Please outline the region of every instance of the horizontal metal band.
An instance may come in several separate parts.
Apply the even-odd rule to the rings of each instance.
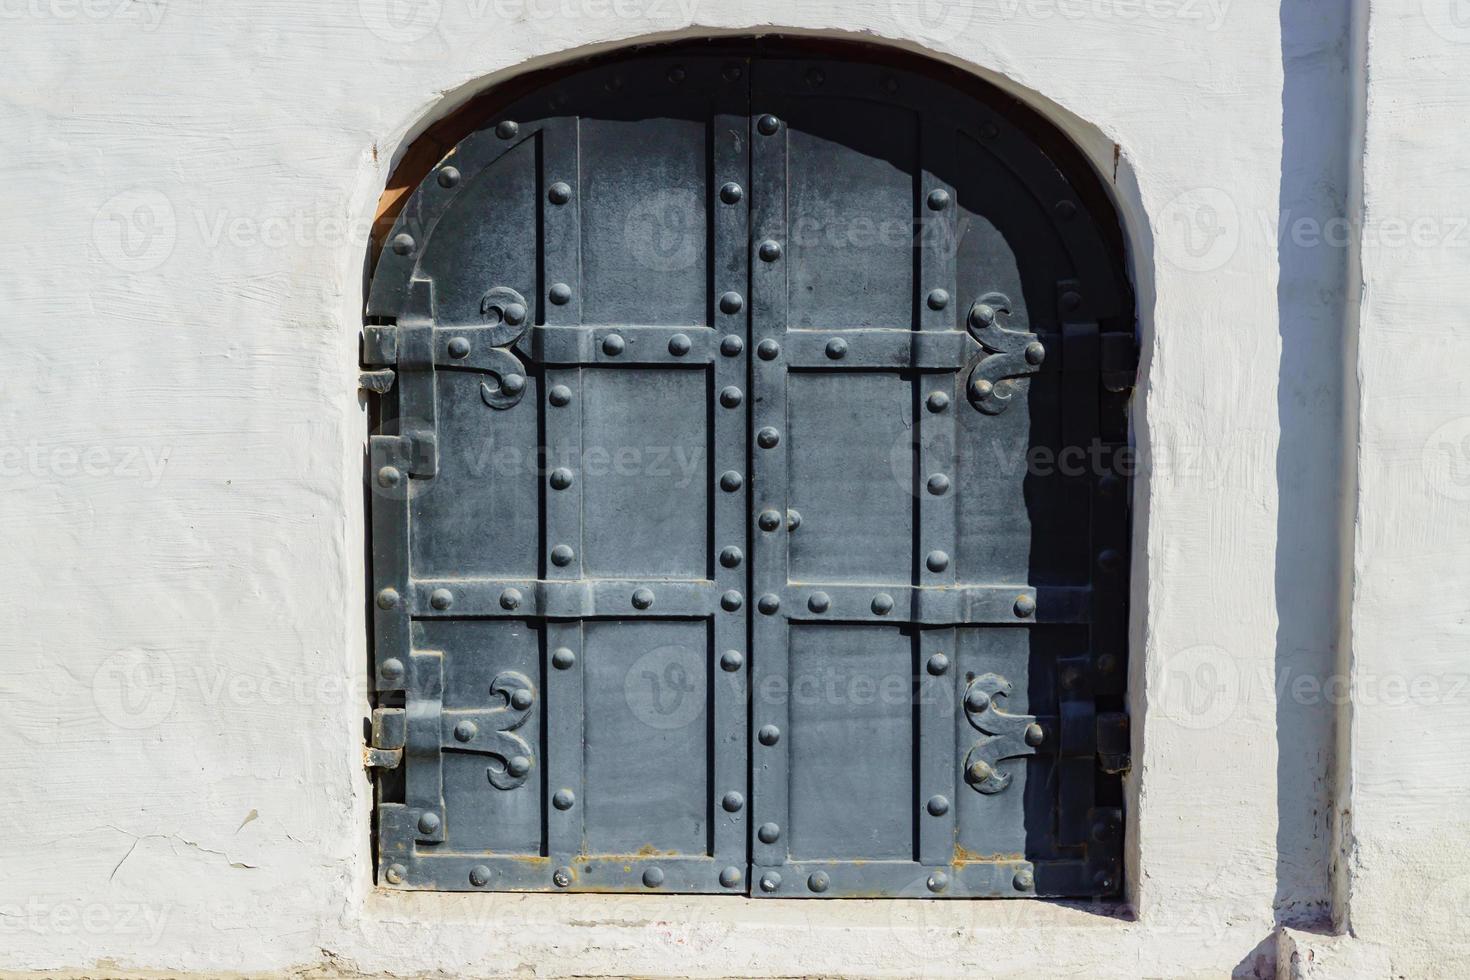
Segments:
[[[709,856],[586,855],[541,856],[537,855],[485,857],[469,854],[419,852],[399,863],[401,882],[391,884],[391,888],[460,891],[519,891],[556,892],[703,893],[720,892],[744,895],[748,870],[746,864],[722,864]],[[720,882],[721,874],[733,867],[738,876],[727,885]]]
[[[967,332],[958,331],[863,328],[824,330],[791,330],[786,333],[783,342],[788,366],[794,368],[911,368],[956,371],[961,370],[982,353],[982,348]]]
[[[859,585],[828,583],[792,583],[781,595],[781,611],[793,621],[849,621],[914,623],[930,625],[1073,623],[1089,621],[1091,588],[1087,587],[1036,587],[1011,585],[959,585],[955,586]]]
[[[536,325],[516,346],[537,363],[552,365],[688,364],[692,365],[709,364],[720,356],[721,333],[707,326],[606,325],[602,326],[560,325]]]
[[[412,615],[422,617],[585,618],[707,618],[719,608],[720,594],[714,582],[707,580],[586,579],[560,581],[525,579],[428,579],[411,581]]]
[[[1093,868],[1081,860],[1030,861],[1018,860],[971,861],[949,866],[928,866],[909,861],[804,861],[771,868],[753,867],[750,891],[751,897],[800,898],[906,897],[911,898],[1014,898],[1079,896],[1100,893]],[[778,881],[768,879],[773,872]]]

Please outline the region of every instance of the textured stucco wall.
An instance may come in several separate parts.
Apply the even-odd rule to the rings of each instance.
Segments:
[[[1005,0],[794,3],[771,0],[379,0],[323,4],[28,0],[0,6],[8,49],[1,90],[0,303],[12,348],[12,381],[0,394],[4,605],[0,702],[12,732],[8,805],[0,810],[0,968],[278,970],[327,964],[366,971],[718,974],[1075,972],[1091,976],[1204,975],[1267,969],[1275,924],[1325,915],[1335,704],[1289,686],[1297,677],[1328,681],[1337,658],[1338,522],[1345,364],[1352,249],[1329,239],[1351,185],[1353,62],[1348,3],[1289,0],[1279,6],[1208,0]],[[373,890],[368,844],[369,787],[358,762],[366,702],[361,457],[366,426],[355,386],[365,235],[392,162],[424,123],[500,76],[630,38],[775,28],[892,40],[1001,79],[1072,131],[1112,184],[1131,239],[1145,349],[1135,426],[1151,468],[1136,483],[1135,765],[1129,822],[1135,922],[1039,903],[752,903],[722,899],[389,895]],[[1429,428],[1470,414],[1445,337],[1454,329],[1455,256],[1438,254],[1427,276],[1409,251],[1364,256],[1363,479],[1355,557],[1359,659],[1450,670],[1463,625],[1465,498],[1429,498],[1418,464]],[[1354,924],[1384,944],[1423,888],[1395,876],[1453,854],[1466,787],[1453,705],[1439,725],[1399,709],[1358,712],[1350,738],[1353,778],[1374,798],[1353,805]],[[1451,215],[1433,199],[1458,170],[1455,89],[1470,49],[1433,32],[1417,11],[1383,19],[1391,69],[1369,129],[1369,206]],[[1282,236],[1301,219],[1327,234],[1315,244]],[[1426,932],[1420,966],[1448,939]],[[1411,828],[1433,844],[1422,856],[1406,843]],[[1428,64],[1406,57],[1423,41],[1437,52]],[[1431,117],[1406,110],[1431,92]]]

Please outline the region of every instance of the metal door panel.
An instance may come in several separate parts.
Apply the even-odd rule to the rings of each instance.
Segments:
[[[591,854],[704,856],[710,854],[709,696],[711,655],[707,625],[703,621],[599,620],[588,624],[585,631],[585,800],[586,852]]]
[[[912,642],[899,627],[811,624],[792,627],[788,754],[791,777],[789,850],[792,860],[859,860],[912,859],[914,849],[913,794],[914,728]],[[756,755],[773,748],[758,741]]]
[[[584,570],[593,578],[633,575],[701,580],[709,576],[709,462],[707,449],[710,439],[708,373],[705,369],[636,369],[584,371],[582,441]]]
[[[790,535],[790,577],[795,581],[818,583],[853,582],[905,582],[910,576],[914,499],[911,493],[914,478],[910,439],[913,422],[913,382],[890,372],[823,372],[791,372],[787,381],[789,501],[802,522]]]

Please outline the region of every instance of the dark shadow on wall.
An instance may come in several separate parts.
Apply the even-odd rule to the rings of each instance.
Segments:
[[[1336,685],[1332,684],[1339,611],[1338,581],[1343,567],[1339,531],[1344,420],[1344,331],[1351,231],[1347,224],[1353,103],[1350,58],[1351,4],[1336,0],[1282,0],[1280,10],[1283,80],[1281,169],[1277,237],[1280,272],[1277,293],[1281,347],[1278,393],[1280,436],[1276,465],[1279,512],[1276,541],[1275,588],[1278,622],[1274,671],[1278,744],[1275,918],[1278,923],[1307,926],[1323,923],[1330,913],[1330,826]]]

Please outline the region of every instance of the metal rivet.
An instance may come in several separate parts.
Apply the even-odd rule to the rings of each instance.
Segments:
[[[811,891],[820,893],[826,891],[830,884],[830,878],[825,872],[819,871],[810,875],[808,879],[808,886]]]
[[[572,294],[571,289],[566,283],[555,283],[549,288],[548,295],[551,302],[557,305],[563,305],[569,302]]]
[[[950,296],[947,290],[941,288],[937,288],[930,291],[927,297],[927,304],[930,309],[938,311],[946,308],[950,300]]]
[[[1097,660],[1097,668],[1100,673],[1108,674],[1113,672],[1117,669],[1118,663],[1117,657],[1113,654],[1108,653],[1100,655]]]
[[[830,607],[831,602],[830,597],[827,593],[819,591],[812,594],[808,600],[808,607],[812,612],[819,613],[826,612]]]
[[[740,65],[732,64],[725,67],[722,73],[724,78],[729,81],[735,81],[742,77],[743,72]]]
[[[950,805],[948,799],[942,795],[934,795],[927,800],[926,807],[928,813],[933,816],[941,816],[949,812]]]
[[[418,829],[421,833],[428,834],[434,834],[439,828],[441,823],[440,819],[435,813],[429,812],[425,812],[419,818],[417,824]]]
[[[1061,220],[1070,220],[1075,216],[1077,209],[1075,204],[1069,200],[1063,200],[1058,202],[1054,207],[1054,214]]]
[[[406,868],[401,864],[392,864],[387,869],[385,873],[385,879],[391,884],[397,884],[401,883],[406,875]]]
[[[525,387],[525,379],[522,375],[516,374],[508,374],[501,378],[500,383],[500,390],[506,394],[513,395],[520,393]]]
[[[930,551],[926,557],[926,567],[932,572],[937,573],[945,571],[948,567],[950,559],[946,552],[940,550]]]
[[[1062,311],[1067,312],[1075,312],[1081,305],[1082,300],[1080,294],[1070,290],[1063,293],[1060,299],[1059,304]]]
[[[483,887],[489,883],[492,874],[490,868],[484,865],[477,865],[472,867],[469,873],[469,879],[472,885],[479,887]]]
[[[401,472],[396,467],[388,466],[384,466],[377,472],[377,481],[380,486],[387,487],[392,487],[397,485],[400,481],[402,477]]]
[[[1026,728],[1024,732],[1024,739],[1029,746],[1039,746],[1045,741],[1045,731],[1041,725],[1036,723],[1031,723]]]
[[[926,885],[929,891],[937,893],[945,890],[949,882],[948,875],[944,872],[940,871],[936,871],[927,878]]]
[[[526,756],[517,755],[511,757],[508,761],[506,767],[507,771],[511,776],[520,777],[525,775],[530,771],[531,765],[530,761]]]
[[[437,177],[437,181],[440,186],[447,189],[456,186],[460,180],[461,176],[460,171],[456,168],[452,166],[446,166],[439,171]]]
[[[573,879],[571,869],[566,867],[558,867],[553,874],[553,883],[558,887],[565,888],[570,886]]]
[[[568,184],[564,182],[559,181],[552,184],[548,190],[548,199],[554,204],[559,205],[563,205],[569,202],[571,195],[571,190]]]
[[[897,79],[890,75],[884,78],[882,84],[885,91],[891,94],[897,92],[899,85]]]
[[[742,393],[741,389],[735,386],[727,386],[720,392],[720,401],[723,406],[727,408],[736,408],[742,403]]]
[[[1022,891],[1028,891],[1034,888],[1034,877],[1030,870],[1023,869],[1017,872],[1013,878],[1013,884],[1016,889]]]
[[[973,381],[970,389],[976,398],[986,398],[992,393],[994,386],[989,380],[978,378]]]
[[[988,694],[980,688],[971,688],[965,698],[965,706],[967,710],[978,713],[986,711],[990,707],[991,700]]]
[[[388,680],[396,680],[404,677],[404,664],[399,658],[391,658],[383,662],[380,668],[380,676]]]
[[[757,837],[762,843],[769,844],[775,843],[779,839],[780,833],[779,825],[773,822],[769,822],[761,824],[757,831]]]
[[[980,129],[981,136],[987,139],[994,139],[998,134],[998,127],[992,122],[987,121],[981,124]]]
[[[665,877],[663,871],[657,867],[649,867],[642,873],[642,882],[646,887],[653,888],[660,886],[663,882]]]
[[[740,473],[732,470],[723,473],[720,478],[720,488],[726,492],[735,492],[740,490],[743,485],[743,478]]]
[[[667,346],[668,351],[675,356],[682,356],[686,354],[691,350],[692,346],[690,339],[686,334],[680,333],[676,333],[670,337]]]
[[[758,251],[759,257],[766,262],[773,262],[779,259],[782,254],[782,248],[780,244],[773,240],[766,240],[760,244]]]
[[[552,801],[555,808],[565,811],[573,807],[575,802],[575,794],[570,788],[563,788],[556,791]]]
[[[948,657],[942,653],[937,653],[929,657],[925,667],[930,675],[939,676],[947,672],[950,662]]]
[[[1046,350],[1043,344],[1039,342],[1031,342],[1024,349],[1024,356],[1028,363],[1032,365],[1040,365],[1043,361],[1046,355]]]
[[[802,522],[802,518],[800,513],[794,509],[788,509],[787,514],[787,527],[788,531],[793,531],[800,527]]]
[[[979,328],[988,327],[994,323],[996,316],[996,310],[988,304],[978,303],[971,308],[968,317],[969,323],[973,326]]]
[[[521,689],[515,691],[510,697],[509,701],[511,706],[518,710],[525,710],[530,707],[534,699],[532,694],[529,690]]]
[[[937,474],[930,476],[927,482],[927,487],[929,492],[934,495],[943,495],[949,489],[950,483],[948,477],[943,474]]]
[[[743,603],[743,598],[740,592],[736,590],[729,590],[722,594],[721,599],[721,607],[727,611],[735,611],[740,609]]]
[[[983,783],[991,779],[995,774],[993,767],[983,760],[977,760],[969,766],[966,772],[966,779],[974,783]]]
[[[379,608],[387,610],[396,606],[399,600],[399,594],[396,589],[390,588],[385,588],[380,591],[377,596],[376,602]]]
[[[843,358],[848,350],[848,344],[843,338],[833,338],[826,345],[825,352],[828,358],[835,360],[839,360]]]
[[[604,353],[610,356],[616,356],[624,351],[625,344],[622,338],[616,334],[609,334],[604,339],[601,346]]]
[[[720,309],[723,313],[730,314],[734,314],[740,312],[743,308],[743,300],[741,296],[738,292],[728,291],[721,295],[719,302]]]
[[[519,128],[517,123],[510,120],[503,120],[497,124],[495,132],[498,137],[502,139],[509,139],[513,138],[518,134]]]
[[[432,591],[430,597],[430,603],[431,607],[437,610],[447,610],[453,604],[453,594],[447,589],[440,588]]]
[[[758,131],[764,135],[773,135],[778,131],[780,124],[779,120],[774,115],[768,114],[764,114],[758,119],[757,126]]]
[[[553,652],[551,658],[552,663],[555,668],[563,670],[569,669],[576,664],[576,655],[570,648],[564,647],[558,647]]]
[[[760,447],[768,449],[773,448],[779,443],[780,437],[779,433],[774,427],[764,427],[757,432],[757,442]]]
[[[894,601],[892,597],[886,593],[879,593],[872,600],[870,607],[873,612],[878,615],[885,615],[892,611],[894,605]]]
[[[719,877],[719,881],[721,885],[728,888],[733,888],[741,883],[743,875],[740,869],[734,866],[729,866],[721,870]]]
[[[740,652],[733,650],[727,650],[722,654],[720,662],[721,668],[727,672],[736,672],[742,667],[744,659]]]
[[[1114,887],[1114,882],[1111,876],[1107,872],[1099,871],[1094,876],[1094,882],[1098,887],[1101,893],[1109,893],[1113,891]]]
[[[742,794],[736,791],[732,791],[725,794],[722,800],[722,807],[728,812],[738,812],[744,807],[744,799]]]
[[[449,340],[447,347],[448,352],[451,357],[458,359],[466,357],[470,353],[471,347],[469,340],[463,337],[455,337]]]
[[[570,564],[574,560],[575,556],[574,550],[570,546],[562,544],[554,547],[551,551],[550,555],[552,563],[559,567],[564,567]]]
[[[926,406],[931,413],[938,413],[943,411],[950,405],[950,397],[947,393],[940,391],[935,391],[930,394],[926,401]]]
[[[524,321],[526,316],[526,307],[520,303],[510,303],[505,308],[503,314],[505,322],[513,326],[518,325]]]
[[[686,77],[686,71],[682,66],[676,65],[670,69],[667,75],[669,82],[677,84],[683,82]]]
[[[950,201],[950,196],[947,190],[941,188],[931,191],[927,197],[927,204],[930,209],[936,211],[942,211],[947,207]]]
[[[779,889],[781,882],[781,876],[775,871],[764,873],[760,880],[760,886],[762,890],[768,893],[774,892]]]
[[[727,182],[720,188],[720,198],[723,203],[730,205],[737,203],[743,198],[743,191],[740,185],[734,182]]]
[[[805,74],[805,78],[808,84],[814,87],[820,86],[825,80],[825,76],[821,69],[812,66]]]
[[[401,255],[406,255],[413,251],[415,245],[415,241],[413,237],[406,233],[400,233],[392,239],[391,246],[394,252]]]
[[[1013,608],[1016,615],[1020,617],[1028,617],[1034,614],[1036,607],[1034,599],[1028,595],[1023,595],[1016,598]]]
[[[758,525],[763,531],[772,532],[778,530],[781,526],[781,518],[779,512],[772,510],[764,510],[758,516]]]
[[[731,357],[739,355],[744,350],[744,341],[740,336],[733,335],[727,335],[722,339],[720,348],[722,353],[726,356]]]
[[[758,344],[757,351],[758,356],[764,360],[773,360],[779,355],[780,351],[779,345],[775,340],[767,339],[762,341]]]
[[[633,606],[638,609],[648,609],[654,602],[654,594],[651,590],[644,588],[639,588],[633,594],[631,600]]]
[[[570,388],[564,385],[555,385],[550,390],[548,394],[548,401],[554,406],[559,407],[563,407],[570,403],[572,395]]]
[[[768,592],[760,597],[757,605],[760,612],[767,615],[772,615],[779,611],[780,605],[780,600],[778,596]]]
[[[1109,548],[1103,550],[1098,554],[1097,561],[1099,568],[1107,572],[1114,572],[1119,570],[1122,566],[1122,556],[1120,552],[1114,549]]]
[[[722,550],[720,557],[720,561],[723,566],[729,568],[734,568],[739,566],[743,559],[743,553],[739,547],[730,546]]]
[[[780,736],[780,731],[778,727],[774,725],[765,725],[760,728],[758,732],[758,739],[762,745],[769,746],[774,746],[779,742]]]
[[[559,490],[567,489],[573,483],[573,475],[570,469],[564,468],[558,468],[553,470],[550,475],[549,482],[552,488]]]
[[[500,605],[507,610],[512,610],[517,608],[521,605],[522,599],[522,595],[518,589],[512,588],[508,588],[502,592],[499,599]]]

